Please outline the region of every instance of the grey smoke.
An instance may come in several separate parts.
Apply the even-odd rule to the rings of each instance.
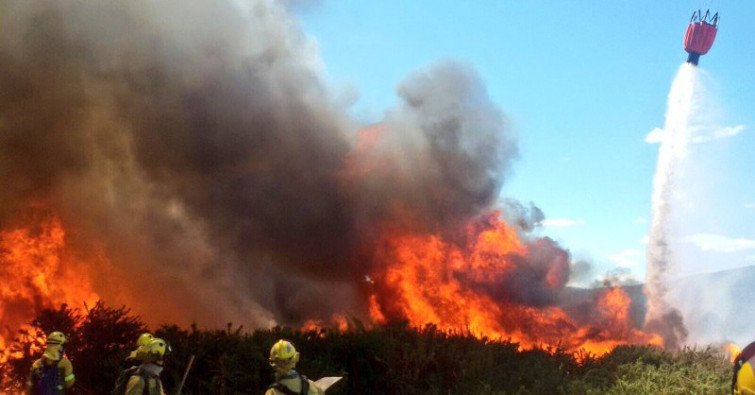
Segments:
[[[501,208],[503,216],[507,223],[514,225],[516,229],[522,233],[529,233],[540,227],[545,216],[542,210],[531,202],[526,206],[522,202],[509,198],[505,198],[498,202],[498,206]]]

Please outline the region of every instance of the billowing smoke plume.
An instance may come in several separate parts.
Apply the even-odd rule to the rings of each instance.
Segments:
[[[673,209],[677,200],[675,184],[678,180],[682,162],[685,157],[691,134],[690,119],[696,110],[697,68],[686,62],[680,69],[673,83],[669,94],[665,125],[662,132],[652,199],[653,218],[650,230],[647,254],[647,279],[645,290],[648,301],[648,307],[646,317],[646,329],[661,334],[664,338],[667,347],[676,348],[683,342],[688,334],[679,311],[672,307],[667,300],[669,275],[676,263],[673,248],[674,223]]]
[[[502,114],[490,100],[482,83],[472,70],[465,65],[453,62],[444,62],[413,74],[399,85],[398,92],[405,104],[388,112],[383,123],[372,128],[372,134],[361,138],[373,141],[351,153],[349,160],[349,177],[359,183],[361,210],[373,216],[372,223],[390,219],[422,231],[439,231],[453,229],[492,204],[498,196],[507,170],[518,153],[513,135],[505,125]]]
[[[146,1],[11,0],[0,5],[0,230],[26,226],[28,220],[49,214],[59,217],[67,230],[67,244],[79,260],[95,263],[87,268],[97,294],[109,303],[126,303],[151,323],[217,325],[230,321],[256,326],[330,316],[335,311],[364,310],[357,285],[369,270],[374,233],[389,223],[405,228],[462,237],[453,230],[494,203],[517,150],[515,140],[475,72],[463,64],[443,62],[409,76],[397,89],[405,104],[390,111],[376,129],[373,143],[357,138],[357,127],[333,101],[321,80],[316,51],[281,4],[271,1]],[[565,253],[546,241],[542,262]]]

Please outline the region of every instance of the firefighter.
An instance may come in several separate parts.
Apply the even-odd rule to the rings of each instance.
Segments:
[[[169,349],[168,345],[163,339],[157,338],[153,338],[147,346],[140,350],[141,363],[136,371],[129,379],[126,385],[125,395],[140,395],[144,394],[151,395],[166,395],[160,377],[163,367],[163,361],[166,353]]]
[[[64,394],[66,390],[72,387],[75,381],[72,364],[69,359],[64,356],[64,351],[67,340],[64,334],[58,331],[53,331],[47,337],[45,351],[41,358],[37,359],[32,365],[27,385],[28,393],[32,395],[43,394],[53,394],[57,395]]]
[[[300,374],[294,369],[296,364],[299,360],[299,354],[291,342],[284,340],[280,340],[272,346],[270,353],[269,362],[274,371],[275,381],[264,395],[323,395],[324,391],[313,381]]]

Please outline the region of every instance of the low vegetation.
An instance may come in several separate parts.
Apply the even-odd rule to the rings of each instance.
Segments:
[[[731,370],[730,364],[721,351],[710,349],[687,349],[674,353],[647,346],[620,346],[601,358],[588,354],[574,355],[555,348],[544,348],[520,351],[515,343],[492,339],[479,339],[467,333],[450,333],[438,330],[432,325],[417,329],[402,323],[369,329],[354,321],[348,330],[322,329],[304,332],[284,327],[248,332],[229,323],[224,330],[204,330],[166,325],[155,332],[173,346],[167,358],[163,379],[167,390],[176,388],[192,355],[196,358],[181,393],[188,394],[263,394],[273,378],[266,359],[271,345],[281,337],[294,342],[301,354],[300,371],[311,378],[339,375],[346,378],[329,389],[328,394],[681,394],[724,394],[729,391]],[[43,311],[9,348],[15,356],[0,368],[0,392],[11,393],[20,389],[27,376],[32,360],[40,355],[39,334],[61,329],[70,336],[70,344],[65,351],[74,364],[77,381],[74,392],[81,394],[104,394],[110,391],[125,357],[140,333],[147,330],[146,326],[125,307],[115,309],[98,304],[84,312],[63,306],[59,309]]]

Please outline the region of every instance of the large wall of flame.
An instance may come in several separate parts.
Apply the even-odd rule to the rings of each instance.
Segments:
[[[283,4],[271,0],[243,1],[145,1],[5,0],[0,7],[0,230],[21,229],[42,218],[58,217],[66,230],[66,247],[88,264],[90,287],[108,303],[127,304],[152,324],[168,322],[214,326],[230,321],[253,326],[301,322],[310,318],[326,318],[335,312],[365,312],[364,276],[374,272],[376,243],[383,230],[432,233],[453,241],[465,238],[465,224],[493,206],[518,151],[515,137],[475,71],[463,63],[443,61],[408,75],[396,88],[402,104],[386,111],[383,123],[357,133],[361,126],[331,99],[314,43],[304,35]],[[548,304],[553,296],[528,286],[527,269],[511,280],[516,301],[537,305]],[[527,232],[543,213],[510,203],[504,214],[520,232]],[[534,265],[548,264],[555,255],[563,263],[566,252],[546,238],[531,245]],[[498,299],[507,293],[503,288],[487,292]],[[569,274],[559,273],[559,287]]]

